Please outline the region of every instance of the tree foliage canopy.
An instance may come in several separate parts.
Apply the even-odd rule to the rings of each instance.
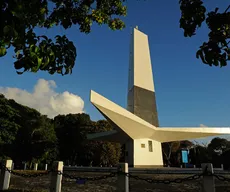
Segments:
[[[5,56],[9,49],[13,49],[15,53],[14,58],[14,66],[18,75],[27,71],[31,72],[46,71],[51,74],[58,73],[64,75],[71,74],[74,66],[77,55],[77,51],[75,46],[72,41],[68,39],[65,35],[61,36],[57,34],[55,37],[48,37],[45,35],[40,35],[36,34],[36,28],[49,29],[55,26],[60,26],[66,29],[70,28],[74,25],[79,26],[79,31],[87,34],[91,32],[91,27],[93,23],[101,25],[104,24],[113,30],[118,30],[124,28],[125,24],[120,18],[127,15],[127,10],[125,4],[126,0],[29,0],[0,0],[0,9],[0,57]],[[198,29],[205,23],[209,30],[207,42],[203,42],[196,54],[196,57],[201,59],[203,63],[213,66],[226,66],[230,58],[230,51],[229,47],[230,37],[230,24],[229,19],[230,17],[229,6],[224,10],[220,11],[218,7],[211,11],[207,11],[205,6],[203,0],[179,0],[180,9],[181,11],[180,26],[184,31],[184,37],[191,37],[195,35]]]
[[[78,114],[58,115],[53,120],[35,110],[17,103],[13,100],[7,99],[2,95],[0,95],[0,160],[8,157],[14,160],[15,163],[22,162],[27,162],[31,165],[35,162],[42,164],[51,162],[57,159],[63,160],[66,164],[87,166],[91,164],[96,166],[103,165],[116,165],[119,161],[121,154],[120,145],[115,143],[96,141],[88,141],[86,135],[89,133],[107,131],[113,129],[108,122],[104,120],[100,120],[95,122],[91,120],[89,114]]]
[[[230,37],[230,13],[229,11],[230,5],[224,10],[220,11],[218,7],[211,11],[207,11],[207,9],[204,4],[204,0],[179,0],[180,5],[181,15],[180,22],[180,26],[184,31],[184,37],[190,37],[194,36],[199,28],[205,23],[209,30],[208,37],[208,41],[203,43],[200,47],[196,54],[196,57],[201,59],[203,63],[207,64],[211,66],[218,66],[222,67],[227,65],[227,63],[230,59],[230,51],[229,47]]]
[[[124,23],[118,17],[126,15],[126,8],[123,3],[123,0],[52,0],[1,0],[0,3],[1,10],[0,11],[0,57],[5,56],[9,48],[13,48],[15,53],[15,59],[14,66],[18,74],[21,74],[26,71],[36,72],[40,70],[47,71],[51,74],[58,73],[62,74],[62,75],[71,73],[77,55],[76,48],[73,43],[65,36],[56,35],[54,39],[48,37],[44,35],[38,36],[35,31],[37,27],[47,29],[51,28],[54,26],[61,26],[65,29],[69,28],[73,25],[78,25],[81,32],[86,33],[90,33],[92,24],[96,23],[100,25],[105,24],[109,26],[112,30],[122,29],[124,27]]]

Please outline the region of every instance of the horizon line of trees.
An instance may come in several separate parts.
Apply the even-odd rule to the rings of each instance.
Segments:
[[[118,143],[114,143],[108,142],[87,140],[86,136],[90,133],[95,133],[105,131],[112,130],[112,126],[105,120],[92,121],[89,115],[84,113],[78,114],[58,115],[52,119],[49,118],[45,115],[40,114],[37,110],[19,104],[13,100],[5,98],[4,95],[0,94],[0,161],[11,158],[16,165],[22,165],[22,162],[26,162],[31,169],[33,163],[39,163],[39,166],[44,166],[44,164],[50,164],[56,160],[62,160],[66,165],[99,166],[113,166],[119,162],[124,162],[124,147]],[[228,169],[230,162],[230,141],[222,138],[214,138],[207,146],[189,141],[181,141],[162,143],[162,152],[165,166],[179,166],[182,164],[181,155],[181,149],[189,149],[189,163],[193,164],[199,167],[201,163],[211,162],[216,167],[220,167],[221,163]]]

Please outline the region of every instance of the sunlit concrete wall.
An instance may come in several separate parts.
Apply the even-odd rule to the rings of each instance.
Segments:
[[[159,167],[163,166],[162,150],[161,143],[147,138],[145,139],[135,139],[134,142],[134,167]],[[149,151],[149,141],[152,141],[152,152]],[[142,146],[144,145],[145,147]]]
[[[130,52],[131,53],[130,58],[130,75],[133,79],[133,85],[129,85],[129,89],[134,85],[150,91],[155,91],[154,86],[151,61],[149,45],[148,40],[148,36],[140,31],[134,28],[132,36],[133,38],[131,44],[132,48]],[[132,83],[131,79],[128,83]]]

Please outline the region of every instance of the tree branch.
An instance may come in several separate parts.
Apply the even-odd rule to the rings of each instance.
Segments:
[[[224,13],[226,13],[230,7],[230,4],[225,11]]]

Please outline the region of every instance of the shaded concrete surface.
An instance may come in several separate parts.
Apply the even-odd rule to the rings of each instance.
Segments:
[[[153,125],[157,127],[159,127],[158,117],[157,110],[156,100],[155,96],[155,92],[150,91],[137,86],[133,86],[133,87],[128,93],[128,104],[127,109],[134,114]]]

